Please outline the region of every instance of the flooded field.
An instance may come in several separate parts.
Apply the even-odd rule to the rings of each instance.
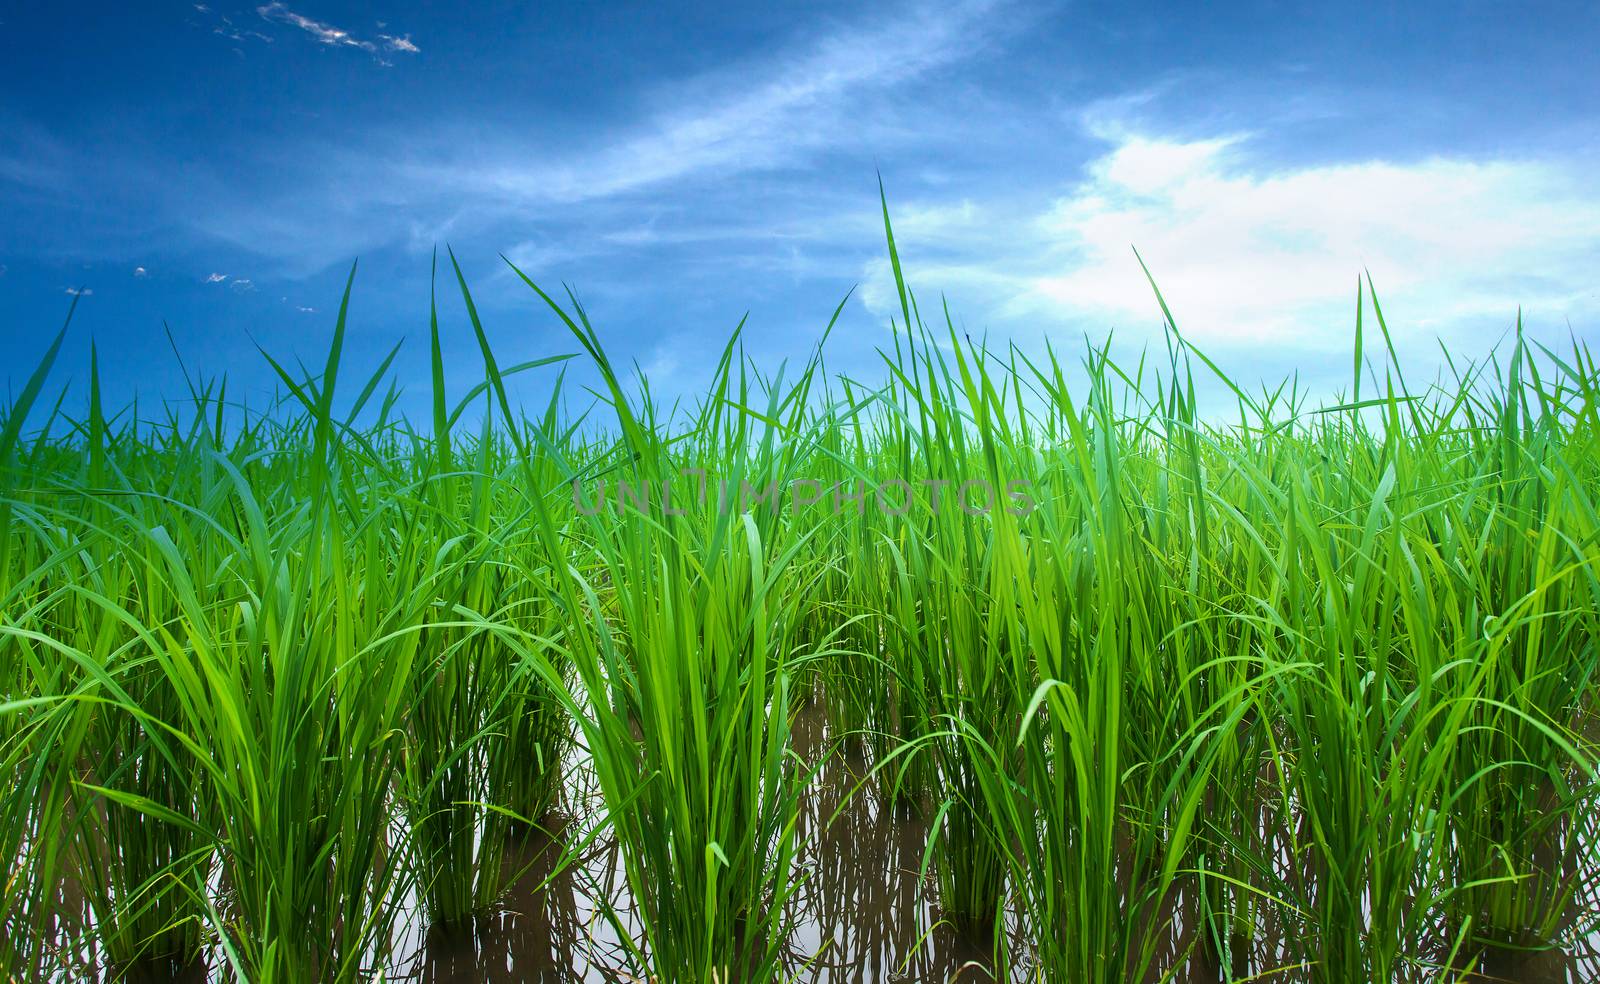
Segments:
[[[858,744],[831,732],[821,702],[807,702],[797,714],[793,748],[802,761],[819,766],[799,818],[801,886],[790,906],[785,978],[811,984],[945,984],[994,981],[991,939],[957,931],[939,917],[936,882],[927,869],[929,810],[888,801]],[[401,926],[381,974],[384,980],[422,984],[614,984],[636,980],[617,930],[639,931],[615,844],[603,836],[577,851],[566,850],[584,831],[575,818],[592,814],[602,806],[594,789],[572,786],[544,822],[547,832],[518,837],[504,859],[508,888],[492,910],[459,926],[430,929],[415,919]],[[1464,984],[1585,984],[1600,979],[1600,867],[1581,876],[1582,892],[1574,899],[1560,927],[1557,945],[1530,951],[1494,948],[1456,956],[1457,975],[1446,972],[1442,953],[1435,972],[1417,974],[1418,980],[1456,980]],[[1267,914],[1258,933],[1227,969],[1195,942],[1183,924],[1189,901],[1176,892],[1164,913],[1166,944],[1149,983],[1217,984],[1248,979],[1296,984],[1315,979],[1295,961],[1294,920]],[[117,980],[95,957],[90,913],[77,909],[81,921],[57,927],[59,965],[48,977],[58,983]],[[148,968],[129,979],[177,984],[214,984],[228,979],[220,953],[180,968]],[[1031,946],[1012,912],[1006,929],[1014,979],[1024,979]],[[72,911],[70,882],[65,888],[64,909]],[[406,910],[418,916],[414,898]]]
[[[569,364],[564,352],[500,368],[460,271],[460,299],[483,358],[481,382],[450,400],[440,344],[432,345],[432,423],[361,416],[388,363],[336,414],[343,321],[321,372],[282,376],[291,393],[272,413],[247,415],[209,389],[159,424],[91,412],[58,432],[1,428],[0,555],[0,973],[27,983],[107,978],[349,984],[367,981],[1038,981],[1066,984],[1521,980],[1577,983],[1595,978],[1600,774],[1600,367],[1582,346],[1562,355],[1524,342],[1414,392],[1358,351],[1348,398],[1317,406],[1291,382],[1256,398],[1175,334],[1160,371],[1090,348],[1082,365],[1029,361],[920,322],[904,289],[879,388],[827,372],[820,345],[798,371],[765,375],[728,340],[699,403],[664,406],[612,365],[584,310],[536,292],[598,380],[574,415],[557,395],[538,416],[514,411],[505,376]],[[1203,367],[1238,400],[1221,423],[1195,404],[1193,378]],[[51,354],[12,415],[41,393]]]

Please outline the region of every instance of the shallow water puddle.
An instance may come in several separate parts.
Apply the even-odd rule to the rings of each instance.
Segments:
[[[819,702],[801,709],[794,723],[793,748],[803,760],[820,763],[797,826],[797,876],[802,880],[790,903],[789,971],[796,980],[822,984],[898,984],[989,981],[989,940],[964,938],[939,921],[934,880],[920,877],[930,813],[886,802],[861,753],[833,740]],[[582,837],[585,819],[600,816],[600,800],[579,763],[548,834],[530,835],[507,850],[506,869],[518,877],[492,914],[450,931],[421,927],[416,918],[405,918],[382,976],[387,980],[437,984],[615,984],[632,980],[621,933],[638,934],[620,856],[613,845],[599,838],[572,863],[551,878],[564,838]],[[1562,949],[1525,954],[1498,952],[1480,958],[1473,983],[1586,984],[1600,979],[1600,879],[1591,879],[1589,895],[1571,911],[1568,933],[1573,943]],[[1270,909],[1262,911],[1257,934],[1235,968],[1235,978],[1285,982],[1305,981],[1309,975],[1290,956],[1296,928]],[[68,881],[61,886],[60,946],[50,981],[63,983],[105,978],[87,933],[88,915]],[[1177,891],[1162,912],[1160,969],[1169,968],[1192,941],[1192,899]],[[1197,948],[1183,959],[1176,984],[1214,984],[1227,976]],[[209,964],[159,978],[188,984],[225,979],[215,953]],[[1025,969],[1030,953],[1013,920],[1007,926],[1013,966]],[[414,914],[415,900],[406,900],[401,910]],[[1417,979],[1448,979],[1435,971]]]

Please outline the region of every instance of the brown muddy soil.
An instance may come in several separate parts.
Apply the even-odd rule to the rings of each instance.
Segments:
[[[885,802],[875,782],[861,782],[868,770],[861,754],[832,743],[819,704],[799,713],[793,738],[797,754],[821,763],[797,829],[801,886],[792,900],[789,968],[793,979],[818,984],[897,984],[989,981],[990,940],[964,937],[939,920],[933,880],[921,876],[930,813]],[[494,914],[450,931],[428,931],[407,920],[383,979],[421,984],[611,984],[630,981],[623,937],[637,935],[622,865],[614,847],[600,839],[550,877],[565,843],[581,832],[581,818],[599,814],[594,789],[570,788],[558,813],[547,820],[551,833],[529,837],[509,851],[505,862],[516,880]],[[1525,954],[1498,952],[1478,956],[1473,983],[1588,984],[1600,980],[1600,893],[1592,892],[1571,913],[1570,943],[1564,948]],[[1235,958],[1234,978],[1292,984],[1309,979],[1305,969],[1296,967],[1287,942],[1294,930],[1265,913],[1248,951]],[[1179,967],[1174,984],[1221,984],[1228,976],[1192,946],[1183,914],[1193,907],[1178,894],[1164,910],[1161,968]],[[92,947],[69,942],[88,938],[83,923],[58,925],[63,941],[51,984],[112,979],[96,962]],[[218,959],[209,964],[140,978],[194,984],[224,980]],[[1028,945],[1011,925],[1006,930],[1014,968],[1027,968]],[[73,911],[71,886],[63,886],[62,910]],[[1451,979],[1454,975],[1434,971],[1421,979]]]

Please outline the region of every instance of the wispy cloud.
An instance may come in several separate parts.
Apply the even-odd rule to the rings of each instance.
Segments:
[[[210,285],[225,285],[236,293],[251,293],[257,291],[257,285],[249,278],[231,277],[227,274],[214,272],[205,277],[204,283]]]
[[[258,41],[271,44],[274,40],[271,36],[247,26],[236,24],[232,18],[215,10],[207,4],[192,4],[193,10],[199,15],[203,26],[208,26],[213,34],[237,42]],[[241,49],[234,49],[242,53]]]
[[[64,290],[66,294],[72,296],[90,296],[95,292],[90,288],[79,288],[69,287]]]
[[[916,6],[892,11],[875,23],[847,25],[754,69],[748,65],[688,80],[657,94],[663,108],[596,149],[570,160],[529,163],[525,148],[515,148],[504,161],[485,163],[418,163],[412,169],[414,178],[524,202],[576,203],[646,189],[707,172],[722,176],[781,166],[838,145],[847,132],[857,143],[867,136],[861,118],[850,116],[865,98],[880,95],[982,49],[1001,18],[994,15],[1002,0],[968,0],[957,4]]]
[[[741,175],[785,168],[804,169],[806,183],[825,182],[830,155],[892,152],[921,140],[894,122],[916,86],[936,86],[939,76],[996,47],[1020,19],[1007,0],[969,0],[956,4],[910,3],[858,19],[828,22],[777,50],[706,73],[656,82],[640,90],[632,116],[599,118],[577,145],[556,133],[493,128],[464,140],[451,119],[408,124],[404,132],[368,133],[358,139],[274,158],[273,177],[293,177],[252,197],[239,196],[235,182],[217,177],[211,188],[218,207],[186,211],[181,222],[210,241],[238,246],[305,274],[352,255],[394,244],[424,252],[437,242],[485,237],[514,255],[544,254],[548,244],[558,259],[631,247],[628,243],[595,238],[639,222],[621,217],[631,198],[671,189],[684,197],[718,189]],[[753,236],[770,236],[774,224],[793,220],[782,214],[743,215],[743,195],[729,193],[725,204],[697,206],[732,209]],[[617,208],[617,223],[600,219],[599,204]],[[870,188],[870,163],[858,164],[861,187]]]
[[[10,183],[40,191],[55,193],[71,187],[73,171],[80,165],[69,143],[46,128],[22,119],[8,118],[0,126],[0,183]]]
[[[136,266],[133,271],[133,276],[138,279],[142,279],[148,277],[148,270],[143,266]]]
[[[375,40],[359,37],[346,30],[325,22],[319,21],[292,10],[280,1],[257,6],[256,13],[263,19],[292,26],[308,34],[319,43],[333,47],[355,48],[371,54],[381,62],[388,64],[384,56],[388,53],[418,54],[421,50],[407,35],[399,36],[379,32]]]

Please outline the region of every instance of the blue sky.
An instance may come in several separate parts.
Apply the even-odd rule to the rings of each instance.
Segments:
[[[834,368],[868,374],[894,305],[878,215],[877,172],[886,181],[909,278],[926,300],[944,293],[963,327],[1036,350],[1114,334],[1131,348],[1159,338],[1160,319],[1129,246],[1148,260],[1185,331],[1246,380],[1300,373],[1329,392],[1347,379],[1356,276],[1369,269],[1407,357],[1432,366],[1439,338],[1469,357],[1485,354],[1522,312],[1534,335],[1598,337],[1600,252],[1600,6],[1410,3],[1353,11],[1340,5],[972,2],[937,4],[346,4],[323,1],[8,6],[0,10],[0,355],[13,391],[24,380],[79,289],[83,295],[56,381],[83,380],[93,339],[114,400],[178,396],[184,387],[162,327],[167,322],[191,371],[228,375],[232,392],[269,393],[272,375],[254,346],[312,363],[324,353],[344,276],[360,257],[350,330],[352,364],[370,370],[397,339],[408,339],[395,366],[412,410],[425,406],[429,254],[448,243],[462,260],[503,363],[575,348],[497,257],[504,252],[542,283],[575,287],[616,360],[639,363],[663,391],[692,391],[730,329],[748,311],[747,352],[765,365],[806,352],[845,291],[858,287],[828,348]],[[452,386],[481,378],[458,297],[441,289]]]

